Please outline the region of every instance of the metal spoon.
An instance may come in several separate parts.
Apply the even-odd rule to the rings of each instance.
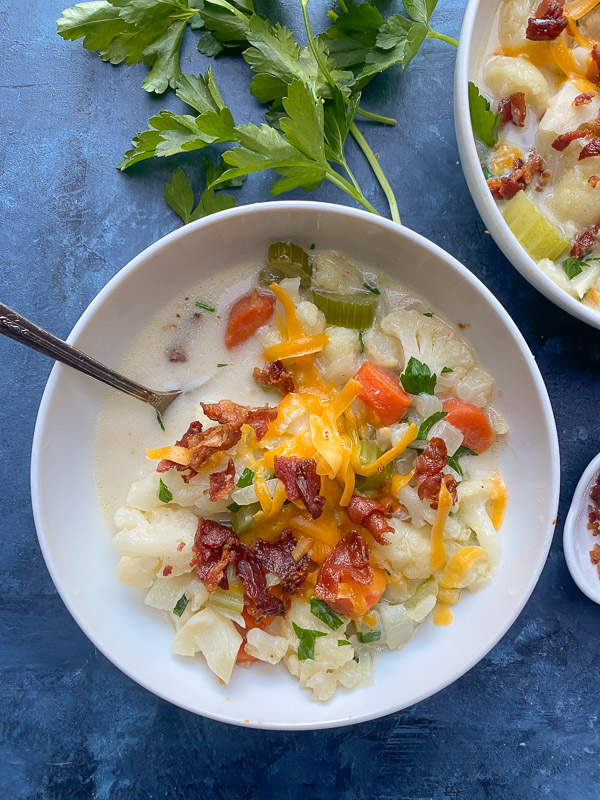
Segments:
[[[163,414],[173,401],[182,394],[181,390],[163,392],[155,391],[141,385],[111,369],[22,316],[0,302],[0,333],[5,335],[112,387],[151,405],[159,415]]]
[[[600,604],[600,580],[597,569],[590,561],[589,552],[593,547],[596,539],[587,527],[588,519],[588,506],[590,502],[590,492],[600,470],[600,453],[590,463],[583,474],[575,491],[570,509],[565,522],[563,537],[563,547],[567,566],[575,582],[581,591],[595,602]]]

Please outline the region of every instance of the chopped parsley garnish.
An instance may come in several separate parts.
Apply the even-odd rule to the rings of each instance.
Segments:
[[[400,377],[403,387],[408,393],[414,395],[423,394],[433,394],[436,384],[437,376],[431,372],[428,366],[411,356],[405,370],[405,371]]]
[[[158,423],[162,430],[163,431],[165,431],[165,427],[161,416],[159,412],[157,410],[156,416]]]
[[[227,509],[232,513],[236,513],[240,511],[241,507],[238,503],[234,502],[231,503],[231,504],[227,506]]]
[[[334,631],[344,624],[341,617],[335,612],[322,600],[315,597],[310,597],[310,609],[312,614],[326,624]]]
[[[447,412],[441,411],[436,412],[422,422],[419,428],[417,436],[417,440],[425,440],[433,425],[447,416]]]
[[[370,643],[381,640],[381,631],[375,630],[376,631],[366,632],[367,633],[359,632],[357,634],[357,638],[360,643]]]
[[[432,312],[423,312],[423,316],[425,316],[431,318],[434,316]]]
[[[441,374],[445,374],[453,372],[454,371],[450,368],[446,366],[442,368],[441,373]]]
[[[315,643],[317,638],[327,635],[323,632],[301,628],[296,623],[292,623],[295,632],[298,638],[299,642],[297,654],[298,660],[314,659]]]
[[[210,312],[215,312],[215,308],[203,302],[196,301],[195,306],[202,309],[203,309]]]
[[[473,82],[469,81],[468,87],[468,91],[471,121],[474,134],[485,144],[492,148],[497,144],[498,138],[498,130],[502,118],[502,114],[495,114],[490,108],[490,104],[488,100],[480,94],[478,88]]]
[[[225,367],[229,365],[226,363],[218,363],[217,366],[219,368]]]
[[[461,445],[456,451],[453,456],[447,456],[447,462],[448,466],[455,470],[462,478],[463,474],[462,469],[459,464],[459,460],[462,456],[469,455],[477,455],[474,451],[465,446]]]
[[[338,640],[338,646],[342,646],[351,645],[351,644],[352,643],[345,639],[341,639],[343,640]]]
[[[571,257],[564,260],[562,266],[567,277],[571,280],[578,275],[585,269],[589,268],[591,266],[591,262],[596,261],[600,261],[600,259],[596,258],[587,259],[583,261]]]
[[[250,486],[254,480],[254,473],[250,468],[246,467],[239,478],[236,485],[238,488],[242,488]]]
[[[493,174],[486,163],[482,161],[481,165],[484,176],[486,180],[493,178]]]
[[[380,291],[377,287],[372,284],[365,282],[364,284],[363,282],[363,287],[372,293],[376,295],[380,295]]]
[[[175,606],[172,613],[176,616],[181,617],[187,606],[189,602],[187,596],[183,594]]]
[[[359,342],[360,346],[360,352],[363,353],[365,348],[364,343],[364,332],[360,331],[358,335]]]
[[[310,246],[309,250],[314,250],[316,245],[314,244],[316,243],[312,243]]]
[[[168,487],[163,481],[162,479],[159,479],[160,483],[159,484],[158,499],[163,503],[167,503],[171,502],[173,496],[172,493]]]

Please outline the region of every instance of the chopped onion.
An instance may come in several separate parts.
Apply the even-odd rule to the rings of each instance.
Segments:
[[[600,275],[600,267],[596,266],[585,268],[579,275],[571,279],[571,284],[577,293],[580,299],[583,299],[588,290],[593,286]]]
[[[461,431],[460,431],[444,419],[442,419],[433,425],[428,434],[428,440],[435,437],[440,438],[445,442],[448,455],[452,456],[461,445],[464,437]]]
[[[420,416],[426,419],[435,413],[442,410],[442,401],[436,396],[432,394],[420,394],[412,396],[412,404]]]
[[[389,605],[385,603],[379,603],[377,608],[384,637],[384,643],[391,649],[399,649],[408,642],[412,638],[414,631],[414,624],[403,605]]]
[[[258,502],[258,496],[257,496],[254,484],[252,485],[234,490],[230,496],[231,500],[239,505],[249,505]],[[274,478],[265,482],[270,495],[273,496],[278,480]]]

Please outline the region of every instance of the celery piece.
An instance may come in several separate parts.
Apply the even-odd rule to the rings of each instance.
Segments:
[[[300,277],[300,284],[302,288],[308,288],[312,275],[312,267],[308,255],[301,247],[294,243],[290,242],[277,242],[269,245],[268,256],[269,268],[280,271],[285,278],[291,278]]]
[[[356,475],[356,488],[361,492],[377,490],[384,480],[390,480],[393,473],[393,467],[391,462],[384,467],[382,472],[368,477]],[[359,458],[361,466],[365,466],[373,462],[384,453],[373,441],[367,440],[361,440],[361,452]]]
[[[258,276],[258,281],[260,286],[267,287],[274,283],[280,283],[285,276],[281,270],[270,266],[267,266],[259,271]]]
[[[339,293],[317,288],[312,288],[309,299],[324,313],[327,323],[347,328],[363,330],[371,326],[374,318],[378,300],[376,296],[365,291],[345,293]]]
[[[261,508],[260,503],[253,503],[253,504],[240,507],[238,511],[232,513],[232,526],[235,533],[241,535],[249,531],[254,526],[254,516]]]
[[[241,614],[244,606],[244,592],[242,584],[235,584],[225,591],[218,586],[209,599],[209,606],[217,610],[234,614]]]
[[[519,191],[512,199],[508,201],[503,213],[505,221],[519,242],[532,258],[537,261],[546,258],[554,260],[561,256],[569,247],[569,243],[558,230],[528,196],[524,191]]]

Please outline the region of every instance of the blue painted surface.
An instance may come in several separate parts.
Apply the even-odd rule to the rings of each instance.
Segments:
[[[393,130],[362,123],[392,182],[406,224],[443,246],[482,278],[519,324],[544,374],[557,419],[562,451],[563,481],[559,521],[550,557],[529,604],[503,640],[479,665],[445,691],[407,711],[359,726],[328,732],[291,734],[241,730],[199,718],[166,704],[129,680],[93,648],[68,614],[49,579],[38,548],[30,508],[28,474],[30,445],[37,408],[51,364],[7,339],[0,340],[0,433],[3,512],[0,593],[0,798],[53,800],[216,797],[457,799],[546,797],[585,800],[598,797],[597,768],[600,743],[598,688],[600,609],[578,592],[565,567],[560,538],[568,502],[581,471],[599,448],[598,401],[600,334],[574,320],[536,293],[504,259],[483,227],[470,198],[459,166],[452,120],[453,49],[430,41],[405,76],[397,67],[367,90],[363,105],[401,119]],[[0,227],[3,253],[0,298],[65,337],[87,304],[112,275],[143,248],[178,225],[162,201],[162,185],[173,165],[149,163],[124,176],[114,169],[134,132],[143,129],[150,114],[177,100],[149,98],[140,88],[145,67],[113,68],[75,44],[64,43],[53,31],[63,0],[1,0],[0,50],[2,63],[0,93]],[[261,111],[247,96],[248,69],[236,59],[222,59],[214,66],[224,95],[242,120],[260,121]],[[441,0],[435,19],[439,30],[457,37],[464,8],[463,0]],[[254,176],[239,193],[240,202],[268,199],[269,176]],[[206,64],[188,35],[183,71],[204,71]],[[280,5],[282,19],[298,26],[297,4],[288,0]],[[352,153],[358,179],[365,187],[373,185],[358,153]],[[178,160],[199,183],[202,171],[192,156]],[[313,198],[345,202],[333,187],[323,187]],[[383,210],[381,194],[371,187],[368,197]],[[326,11],[326,3],[313,1],[315,18]]]

